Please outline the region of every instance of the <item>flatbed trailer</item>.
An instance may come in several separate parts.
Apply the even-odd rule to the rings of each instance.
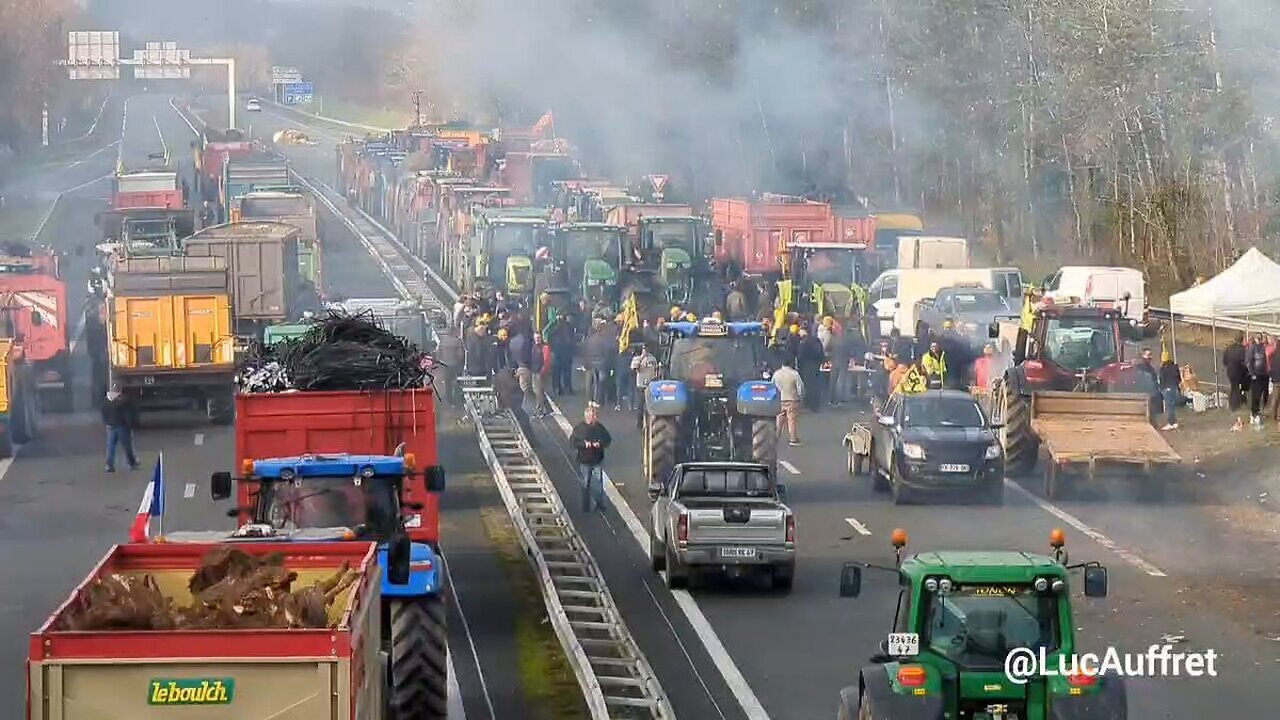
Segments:
[[[160,591],[180,606],[192,603],[188,581],[205,556],[220,543],[151,543],[114,546],[72,595],[30,636],[27,669],[27,720],[73,720],[191,718],[274,718],[278,720],[380,720],[384,717],[382,660],[379,646],[381,569],[377,563],[375,542],[254,542],[235,542],[237,548],[253,555],[283,554],[285,567],[299,574],[294,586],[305,587],[332,575],[346,563],[361,575],[329,608],[329,627],[314,629],[67,630],[65,619],[83,604],[94,579],[112,574],[154,578]]]
[[[1078,474],[1071,471],[1083,467],[1085,477],[1092,482],[1100,464],[1139,466],[1147,483],[1154,484],[1160,482],[1152,473],[1153,466],[1180,463],[1181,458],[1151,423],[1151,402],[1149,396],[1141,393],[1094,393],[1046,391],[1033,393],[1031,401],[1031,427],[1049,457],[1044,469],[1044,492],[1047,497],[1055,499],[1062,495],[1066,480]]]

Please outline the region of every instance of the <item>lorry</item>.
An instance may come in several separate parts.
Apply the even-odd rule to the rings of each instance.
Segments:
[[[22,344],[11,335],[0,339],[0,457],[7,458],[13,455],[14,445],[29,442],[38,432],[39,407],[34,375],[26,361]]]
[[[172,170],[141,170],[132,172],[126,171],[118,172],[114,179],[112,197],[112,208],[116,210],[139,208],[151,208],[182,209],[186,204],[178,173]]]
[[[300,278],[317,290],[322,287],[322,246],[318,231],[316,211],[309,194],[302,187],[287,187],[274,190],[255,190],[245,194],[241,200],[241,217],[243,221],[259,220],[286,224],[298,228],[297,251]]]
[[[10,337],[21,336],[25,355],[41,396],[40,406],[70,412],[74,399],[70,350],[72,314],[68,313],[67,286],[61,274],[60,256],[50,249],[11,245],[0,256],[0,303]]]
[[[902,528],[892,532],[896,560],[893,568],[861,563],[845,563],[840,571],[839,596],[849,599],[861,596],[864,570],[894,575],[889,592],[897,592],[896,611],[887,638],[858,674],[857,682],[840,691],[837,720],[925,718],[953,718],[1037,720],[1076,718],[1083,720],[1126,720],[1128,707],[1124,678],[1077,667],[1072,658],[1082,652],[1071,601],[1072,571],[1081,570],[1084,597],[1102,598],[1108,595],[1107,568],[1096,562],[1069,564],[1064,532],[1056,528],[1050,532],[1051,556],[1021,551],[930,551],[902,557],[909,538]],[[1036,662],[1039,667],[1072,668],[1069,673],[1046,673],[1012,682],[1005,667],[1009,653],[1033,648],[1042,653]]]
[[[764,330],[760,322],[723,322],[711,317],[697,322],[674,322],[664,325],[661,332],[666,336],[660,356],[660,379],[650,382],[645,398],[643,439],[643,469],[650,483],[662,482],[676,464],[691,461],[751,461],[777,468],[777,417],[782,408],[778,386],[761,378],[766,368]]]
[[[830,205],[792,196],[766,194],[759,200],[732,198],[714,198],[711,202],[711,223],[714,239],[714,255],[717,263],[731,269],[731,278],[743,273],[775,280],[781,276],[779,257],[786,255],[789,243],[831,242],[832,220]]]
[[[108,351],[103,355],[109,383],[118,383],[134,403],[135,410],[195,405],[202,408],[210,420],[221,425],[232,421],[235,363],[235,345],[231,286],[225,261],[217,257],[164,256],[116,260],[107,282],[103,316],[104,332],[93,332],[86,326],[86,337],[105,337]],[[86,313],[86,324],[100,322],[96,313]]]
[[[91,600],[94,581],[114,576],[142,583],[150,576],[161,593],[179,607],[196,603],[187,582],[202,565],[203,558],[226,542],[185,542],[124,544],[112,547],[64,602],[30,635],[26,668],[27,720],[98,720],[102,718],[221,717],[238,716],[287,720],[380,720],[387,716],[384,673],[378,638],[385,633],[381,592],[384,576],[404,571],[379,566],[376,545],[370,542],[271,542],[234,541],[236,549],[259,557],[282,552],[284,567],[298,574],[297,585],[307,587],[347,566],[358,573],[355,583],[339,594],[328,610],[329,628],[141,629],[80,629],[70,620]]]
[[[506,152],[502,159],[498,178],[501,185],[511,188],[515,199],[518,203],[543,207],[551,206],[555,203],[557,192],[555,183],[579,177],[580,171],[577,162],[568,154],[556,152],[517,152]]]
[[[721,569],[731,576],[739,576],[751,571],[763,572],[775,588],[790,592],[794,577],[796,557],[796,516],[786,504],[786,487],[778,481],[772,469],[764,464],[741,462],[688,462],[676,465],[665,480],[649,483],[648,494],[652,504],[649,530],[651,567],[655,572],[666,571],[666,584],[673,589],[687,586],[692,572],[710,569]]]
[[[222,167],[218,194],[219,220],[223,223],[236,222],[240,219],[242,211],[240,204],[244,195],[255,190],[286,187],[291,185],[289,161],[280,154],[258,151],[233,159],[228,159]]]
[[[183,241],[183,251],[189,258],[213,257],[222,259],[230,276],[236,334],[244,337],[258,337],[263,327],[297,317],[307,308],[300,286],[297,252],[299,231],[295,226],[274,222],[253,221],[231,223],[205,228]]]
[[[968,239],[961,237],[926,236],[903,236],[898,239],[897,248],[897,267],[901,269],[962,269],[970,267]]]
[[[224,165],[229,160],[240,159],[254,152],[257,146],[243,131],[236,129],[219,130],[206,127],[201,134],[200,138],[192,141],[195,176],[195,188],[202,201],[217,202]]]

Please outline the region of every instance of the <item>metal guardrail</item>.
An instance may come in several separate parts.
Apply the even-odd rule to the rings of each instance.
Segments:
[[[1150,316],[1159,320],[1171,321],[1206,327],[1213,327],[1225,330],[1234,330],[1246,332],[1260,332],[1270,334],[1280,335],[1280,323],[1272,322],[1262,322],[1245,319],[1235,318],[1213,317],[1174,313],[1167,309],[1151,307],[1149,311]]]
[[[482,451],[519,538],[538,575],[548,616],[577,678],[593,720],[623,719],[674,720],[675,715],[655,673],[628,629],[591,554],[574,527],[554,485],[509,411],[499,411],[492,389],[481,379],[463,378],[465,405]],[[327,184],[295,174],[299,182],[312,191],[322,205],[356,235],[403,298],[417,300],[426,308],[443,308],[438,296],[426,283],[422,274],[428,273],[451,300],[457,294],[406,249],[392,233],[357,207],[348,206],[345,199]]]

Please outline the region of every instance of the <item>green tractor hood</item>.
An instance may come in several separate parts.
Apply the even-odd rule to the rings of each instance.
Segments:
[[[617,273],[613,267],[607,262],[601,259],[595,258],[585,260],[583,267],[583,276],[586,282],[591,285],[602,284],[610,285],[615,283],[617,279]]]
[[[661,267],[664,273],[670,270],[688,269],[692,264],[692,259],[689,253],[683,249],[679,248],[664,248],[661,254]]]

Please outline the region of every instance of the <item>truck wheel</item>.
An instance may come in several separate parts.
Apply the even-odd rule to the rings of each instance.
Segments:
[[[891,460],[890,472],[891,478],[890,484],[893,501],[895,505],[902,505],[909,504],[912,499],[910,491],[903,483],[901,475],[897,468],[896,460]]]
[[[390,695],[387,703],[395,720],[447,720],[447,652],[445,607],[442,597],[438,595],[408,600],[392,600],[390,608],[391,638]]]
[[[666,568],[666,549],[664,545],[658,541],[651,529],[649,540],[649,551],[652,569],[656,572],[660,572]]]
[[[754,418],[751,424],[751,430],[752,436],[751,441],[752,461],[768,466],[776,475],[777,459],[777,420]]]
[[[1003,426],[1000,431],[1002,444],[1006,455],[1006,466],[1015,474],[1026,474],[1033,470],[1037,461],[1039,449],[1039,442],[1031,429],[1030,420],[1030,408],[1026,397],[1008,382],[1001,382],[997,391],[1002,407]]]
[[[773,588],[779,590],[785,594],[790,593],[793,586],[794,572],[795,568],[793,563],[786,565],[780,565],[772,567],[772,584]]]
[[[682,589],[688,587],[689,575],[688,567],[683,563],[681,563],[667,544],[665,554],[666,578],[666,584],[669,589]]]
[[[648,424],[648,430],[646,438],[649,463],[649,484],[663,483],[674,466],[677,450],[678,425],[675,417],[654,417],[650,416]]]

